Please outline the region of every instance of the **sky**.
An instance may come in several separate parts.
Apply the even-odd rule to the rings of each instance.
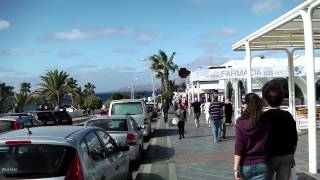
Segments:
[[[175,52],[174,62],[180,67],[187,67],[191,69],[204,68],[209,65],[219,65],[232,59],[244,59],[244,52],[233,52],[231,48],[232,44],[240,40],[303,2],[304,0],[170,0],[93,0],[0,0],[0,81],[14,87],[15,91],[19,91],[19,84],[23,82],[30,82],[33,90],[37,88],[40,81],[39,77],[51,70],[65,71],[82,86],[88,82],[93,83],[96,87],[96,92],[106,92],[113,91],[131,84],[136,85],[151,84],[153,73],[149,70],[150,62],[147,58],[157,53],[160,49],[165,51],[168,56]]]

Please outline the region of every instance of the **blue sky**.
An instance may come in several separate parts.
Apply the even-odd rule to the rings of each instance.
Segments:
[[[18,91],[20,82],[30,82],[34,90],[40,81],[39,77],[49,70],[57,69],[66,71],[82,85],[88,82],[95,84],[97,93],[116,90],[129,84],[150,84],[152,80],[152,74],[148,69],[150,62],[143,60],[163,49],[169,56],[173,51],[177,53],[174,60],[180,67],[198,68],[210,65],[218,65],[230,59],[240,59],[244,57],[244,52],[235,52],[231,51],[231,45],[251,33],[300,4],[304,0],[166,0],[158,1],[152,0],[67,0],[0,0],[0,81],[12,86]]]

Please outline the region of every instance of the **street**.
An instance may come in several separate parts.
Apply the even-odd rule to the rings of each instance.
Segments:
[[[176,126],[170,126],[161,119],[152,123],[154,130],[153,136],[150,141],[145,143],[145,152],[143,160],[140,166],[132,172],[135,180],[179,180],[190,179],[213,180],[234,179],[233,166],[234,138],[234,125],[230,126],[227,126],[227,138],[218,144],[213,144],[212,133],[211,129],[208,128],[204,120],[204,115],[202,114],[200,118],[200,127],[196,128],[192,120],[192,116],[188,114],[188,120],[185,127],[185,138],[180,140]],[[307,135],[305,134],[299,136],[298,146],[295,159],[296,159],[296,170],[298,179],[305,180],[311,180],[320,179],[320,177],[316,176],[311,177],[311,175],[307,173]],[[173,118],[173,114],[169,114],[169,120]]]

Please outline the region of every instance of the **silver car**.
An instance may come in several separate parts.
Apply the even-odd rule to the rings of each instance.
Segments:
[[[151,117],[147,110],[146,106],[144,101],[140,99],[124,99],[122,100],[112,100],[110,104],[109,111],[109,115],[131,115],[135,121],[139,124],[137,125],[145,126],[145,128],[143,132],[143,135],[148,138],[150,138],[151,134]]]
[[[113,115],[115,116],[101,117],[96,117],[86,122],[85,126],[96,126],[101,128],[107,131],[113,138],[119,142],[128,144],[130,148],[128,152],[131,161],[139,162],[141,159],[143,152],[143,134],[141,130],[145,127],[143,126],[139,126],[133,118],[129,115],[125,116],[126,115]]]
[[[113,139],[107,132],[100,128],[96,127],[64,126],[52,126],[50,127],[39,127],[8,132],[0,135],[0,179],[39,179],[62,180],[85,180],[110,179],[115,180],[131,178],[131,174],[129,170],[129,158],[126,151],[130,148],[126,144],[116,145]]]

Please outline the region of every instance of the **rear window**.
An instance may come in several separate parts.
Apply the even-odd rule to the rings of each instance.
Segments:
[[[96,126],[101,128],[107,131],[128,131],[127,120],[125,119],[105,119],[103,120],[93,120],[88,122],[87,125],[88,126]]]
[[[0,121],[0,133],[3,132],[4,132],[14,129],[14,124],[13,126],[14,122],[15,121],[1,120]]]
[[[68,170],[70,163],[75,156],[76,152],[73,148],[64,146],[49,145],[23,144],[18,145],[0,145],[0,176],[17,178],[15,177],[32,178],[47,178],[61,176],[65,176]]]
[[[38,120],[43,121],[47,121],[54,120],[54,118],[53,113],[49,112],[39,112],[41,113],[37,113],[38,119]]]
[[[111,113],[113,115],[124,115],[128,114],[129,115],[133,115],[142,114],[143,112],[143,110],[141,102],[130,102],[126,103],[116,103],[112,104],[112,108]]]

